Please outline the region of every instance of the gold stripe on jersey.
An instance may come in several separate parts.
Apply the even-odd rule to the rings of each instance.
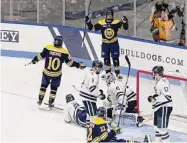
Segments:
[[[68,54],[69,56],[69,52],[64,48],[57,48],[52,45],[48,45],[44,47],[46,48],[46,49],[57,52],[65,54]]]
[[[94,138],[91,142],[92,143],[97,143],[101,141],[101,138],[99,137]]]
[[[66,64],[71,67],[74,61],[72,60],[71,60]]]
[[[114,38],[110,40],[106,39],[102,39],[102,42],[105,43],[113,43],[117,41],[118,39],[119,38],[115,37]]]
[[[93,119],[92,123],[93,123],[97,125],[106,124],[106,122],[103,118],[99,117],[97,117]]]
[[[103,25],[107,24],[105,20],[106,19],[100,19],[100,21],[99,19],[97,23],[101,25]],[[116,24],[120,23],[120,20],[115,18],[112,22],[111,24]]]
[[[39,61],[43,59],[39,53],[37,56],[37,57]]]
[[[45,68],[44,67],[43,73],[44,73],[49,76],[52,77],[57,77],[61,75],[62,73],[62,71],[61,70],[57,72],[53,72],[49,71]]]

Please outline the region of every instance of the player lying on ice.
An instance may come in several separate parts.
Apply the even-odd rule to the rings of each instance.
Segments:
[[[144,142],[148,143],[151,142],[150,136],[149,135],[145,135],[144,141],[124,140],[126,139],[117,139],[116,135],[120,133],[121,133],[120,128],[118,127],[116,127],[110,130],[109,129],[107,125],[107,123],[105,119],[106,115],[106,109],[103,107],[99,107],[97,111],[97,115],[90,123],[89,127],[87,129],[87,142],[116,142],[133,143],[139,143]]]

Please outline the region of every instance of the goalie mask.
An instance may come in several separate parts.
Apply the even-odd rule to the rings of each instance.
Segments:
[[[158,75],[159,76],[163,77],[164,71],[164,70],[163,66],[154,66],[152,70],[153,78],[154,79],[158,80],[157,79]]]
[[[94,62],[93,60],[92,66],[92,70],[96,72],[96,74],[100,74],[100,73],[103,69],[103,65],[101,61],[97,60],[95,60]]]
[[[115,81],[115,76],[111,73],[107,73],[106,76],[106,80],[105,78],[107,86],[111,85],[110,84],[110,83]]]

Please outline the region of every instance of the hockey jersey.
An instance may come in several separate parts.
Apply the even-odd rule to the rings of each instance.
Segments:
[[[100,94],[100,92],[98,88],[99,82],[99,75],[94,72],[95,71],[90,70],[86,75],[82,83],[80,93],[79,93],[83,101],[87,100],[92,102],[96,102],[97,100],[97,98]]]
[[[155,101],[153,103],[153,108],[155,111],[159,109],[160,107],[165,106],[172,107],[172,97],[170,89],[170,84],[168,80],[164,77],[162,78],[157,82],[156,83],[154,88],[155,90],[155,94],[157,94],[156,98],[155,96]]]

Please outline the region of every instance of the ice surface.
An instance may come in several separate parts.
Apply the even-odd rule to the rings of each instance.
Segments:
[[[62,141],[81,142],[85,142],[86,136],[86,129],[70,124],[66,124],[63,120],[63,111],[57,110],[51,111],[39,110],[36,103],[37,101],[40,86],[43,67],[43,62],[39,62],[38,64],[34,65],[30,65],[26,67],[24,65],[30,61],[30,59],[21,59],[6,57],[1,57],[2,68],[1,70],[2,74],[1,97],[2,103],[1,107],[2,113],[1,119],[2,121],[1,132],[2,130],[2,142],[58,142]],[[62,108],[65,104],[65,95],[69,93],[73,93],[78,100],[77,91],[71,86],[74,85],[79,89],[83,78],[85,73],[89,68],[82,71],[74,68],[68,68],[65,64],[63,67],[63,74],[62,78],[61,85],[57,93],[56,106]],[[125,138],[143,139],[145,133],[149,133],[153,135],[153,128],[149,122],[150,125],[146,125],[139,128],[132,126],[127,125],[123,127],[123,133],[118,137]],[[170,129],[179,131],[170,131],[171,139],[173,141],[187,141],[187,126],[186,124],[170,122]],[[130,78],[129,83],[131,86],[135,86],[135,78]],[[106,89],[106,86],[102,80],[100,87]],[[45,98],[46,103],[47,101],[48,95]],[[49,88],[47,94],[49,93]]]

